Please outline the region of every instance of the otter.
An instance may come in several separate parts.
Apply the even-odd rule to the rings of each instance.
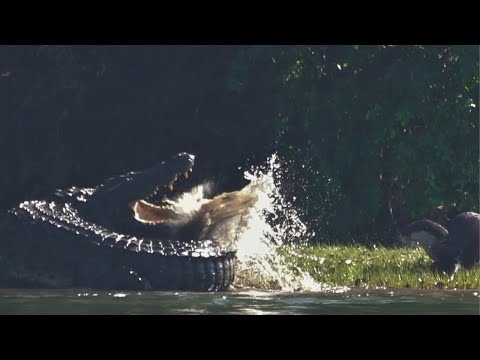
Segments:
[[[465,212],[459,214],[447,222],[446,228],[437,223],[427,219],[416,221],[406,226],[401,233],[400,242],[403,244],[410,244],[416,242],[425,249],[434,262],[434,266],[439,270],[451,273],[456,270],[460,266],[464,268],[471,268],[478,264],[480,252],[479,248],[480,238],[479,234],[480,224],[480,214],[473,212]]]

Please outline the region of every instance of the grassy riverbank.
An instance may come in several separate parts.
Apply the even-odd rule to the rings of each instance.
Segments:
[[[356,287],[373,289],[377,287],[396,288],[429,289],[480,289],[480,266],[468,270],[460,269],[453,275],[432,271],[432,261],[422,248],[401,248],[393,249],[375,246],[371,247],[357,245],[347,246],[318,245],[316,246],[298,247],[284,246],[277,250],[280,255],[275,257],[276,261],[281,258],[281,266],[288,269],[286,273],[290,276],[298,275],[302,272],[307,274],[317,282],[331,286],[346,286],[352,288]],[[255,280],[243,281],[247,286],[256,284],[266,288],[278,288],[278,281],[271,277],[261,276]]]

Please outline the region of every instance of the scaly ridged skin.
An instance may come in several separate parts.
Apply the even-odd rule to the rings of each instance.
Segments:
[[[102,237],[103,233],[98,226],[77,234],[76,227],[68,228],[57,226],[39,218],[33,220],[34,224],[18,214],[9,214],[1,221],[2,235],[0,242],[0,287],[70,288],[75,287],[98,289],[139,290],[223,291],[228,289],[235,279],[235,251],[221,251],[213,245],[199,244],[197,248],[194,243],[183,245],[173,242],[164,242],[150,240],[152,244],[145,248],[127,245],[130,240],[126,235],[116,243],[108,244]]]

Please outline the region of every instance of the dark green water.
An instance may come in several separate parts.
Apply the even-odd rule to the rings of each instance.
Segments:
[[[333,314],[455,314],[480,315],[480,299],[478,294],[473,291],[400,291],[378,290],[374,292],[349,292],[341,294],[307,293],[287,293],[251,290],[221,293],[159,292],[138,293],[124,292],[99,292],[71,290],[54,291],[48,290],[9,290],[0,290],[0,314],[242,314],[251,315],[274,314]]]

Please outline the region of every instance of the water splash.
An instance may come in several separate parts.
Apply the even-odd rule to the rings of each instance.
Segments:
[[[177,213],[193,213],[201,208],[201,206],[209,201],[208,194],[211,193],[211,189],[213,186],[211,182],[205,182],[201,184],[196,186],[189,191],[181,193],[177,198],[173,199],[164,199],[165,203],[172,205],[175,209]]]
[[[300,256],[296,249],[307,246],[315,233],[309,229],[301,219],[297,210],[286,198],[281,192],[283,176],[288,169],[288,164],[274,152],[263,165],[252,168],[244,173],[245,178],[251,182],[242,191],[254,192],[258,198],[256,205],[248,215],[248,225],[241,229],[239,236],[237,256],[238,260],[237,281],[240,286],[287,291],[344,291],[344,288],[336,288],[316,282],[310,274],[299,268],[291,259]],[[281,247],[286,244],[292,244],[291,248]]]

